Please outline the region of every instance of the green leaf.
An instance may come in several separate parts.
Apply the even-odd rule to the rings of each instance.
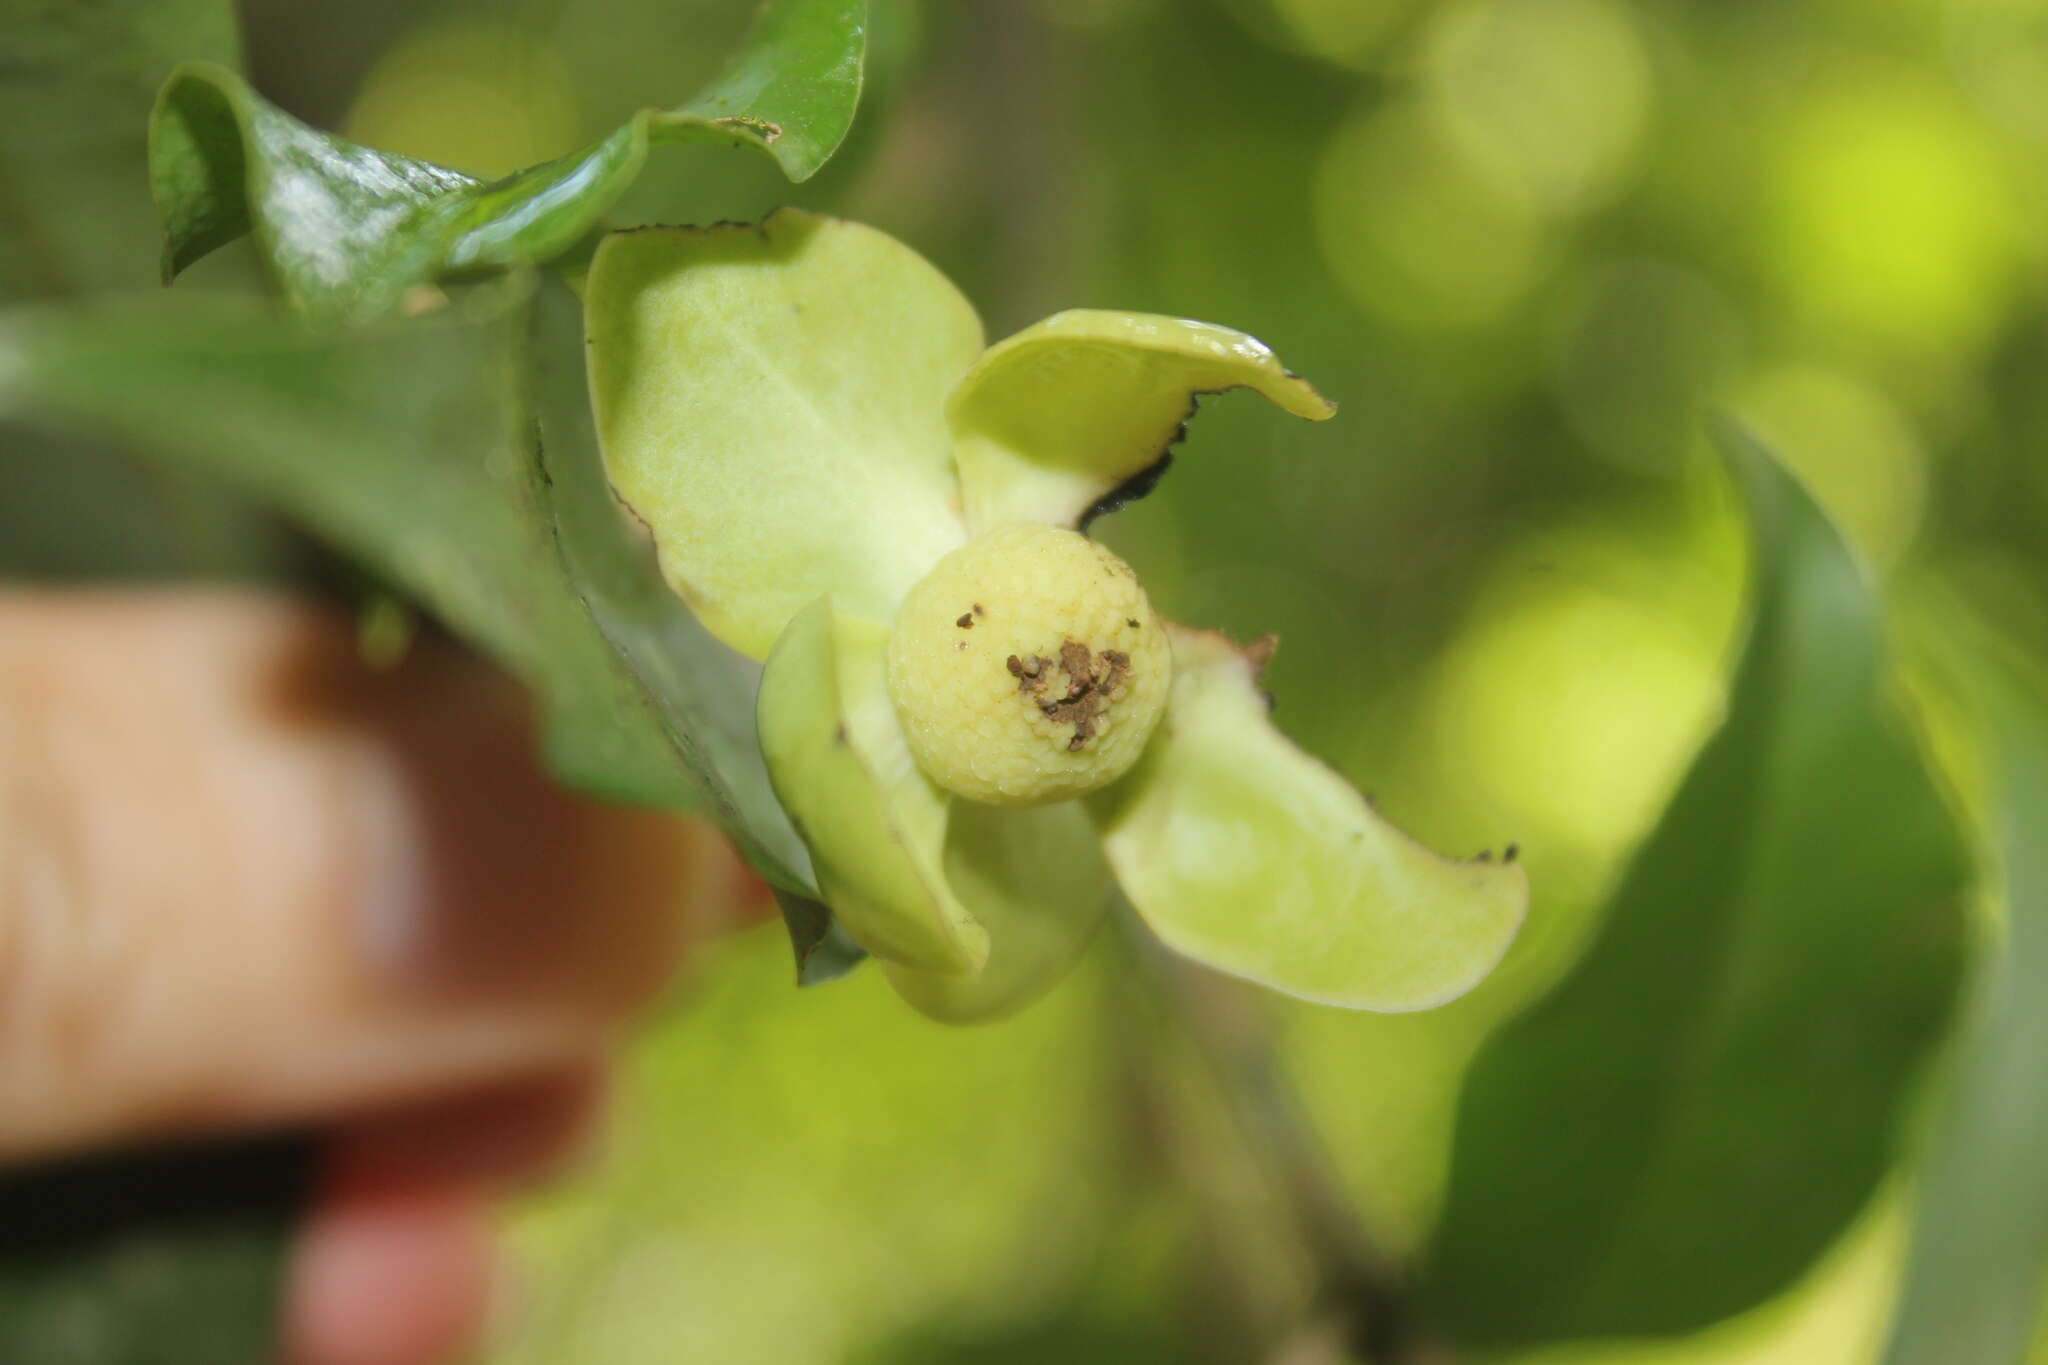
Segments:
[[[1144,314],[1080,310],[1057,314],[990,347],[953,392],[949,405],[968,524],[976,531],[1007,521],[1038,521],[1072,527],[1120,489],[1133,498],[1148,490],[1201,395],[1247,386],[1294,415],[1318,421],[1334,415],[1335,407],[1304,380],[1286,370],[1267,347],[1247,335],[1210,324]]]
[[[1437,855],[1393,828],[1340,776],[1295,747],[1272,725],[1254,659],[1215,633],[1173,628],[1175,684],[1165,717],[1135,770],[1091,800],[1119,883],[1146,922],[1169,947],[1205,964],[1315,1002],[1384,1011],[1418,1010],[1443,1003],[1470,989],[1496,965],[1521,924],[1527,901],[1526,877],[1513,861],[1459,860]]]
[[[163,273],[166,283],[193,262],[252,231],[278,285],[291,305],[321,319],[373,317],[388,310],[408,287],[436,277],[447,252],[441,221],[459,192],[477,187],[472,177],[428,163],[356,145],[313,129],[260,98],[234,71],[195,63],[175,71],[163,90],[150,125],[150,178],[165,232]]]
[[[159,295],[0,316],[0,412],[88,435],[109,436],[177,467],[234,483],[279,507],[415,595],[453,629],[534,687],[543,704],[548,756],[559,775],[588,790],[625,800],[683,809],[700,803],[699,788],[671,750],[653,703],[613,652],[570,586],[558,554],[523,393],[528,368],[526,283],[513,279],[433,315],[323,340],[233,300]]]
[[[977,972],[988,957],[988,935],[954,895],[941,864],[951,799],[919,771],[898,725],[885,680],[886,630],[858,618],[837,615],[829,598],[821,598],[792,619],[767,664],[759,693],[759,733],[776,789],[811,851],[821,896],[857,943],[879,957],[944,974]]]
[[[52,3],[48,0],[0,0],[0,303],[83,292],[143,288],[151,282],[152,240],[143,131],[154,92],[178,62],[198,58],[231,65],[240,58],[233,6],[221,0],[100,0],[92,4]]]
[[[145,148],[148,111],[163,80],[180,61],[199,56],[232,64],[239,49],[233,7],[224,0],[107,0],[89,5],[0,0],[0,303],[154,287],[156,235],[149,198]],[[141,465],[115,445],[11,428],[0,435],[8,461],[0,496],[0,575],[42,581],[171,577],[282,578],[290,562],[288,537],[244,502],[198,480]],[[212,286],[244,282],[218,271]]]
[[[1980,732],[1990,761],[1993,860],[2002,873],[2007,933],[1983,946],[1984,965],[1943,1105],[1918,1179],[1912,1244],[1886,1365],[2004,1365],[2025,1359],[2039,1319],[2048,1266],[2048,1060],[2048,894],[2048,844],[2040,835],[2048,816],[2048,722],[2040,708],[2048,678],[1986,634],[1955,651],[1955,660],[1977,675],[1964,684],[1982,694]]]
[[[163,88],[151,127],[150,173],[165,233],[164,270],[167,279],[216,248],[252,230],[279,286],[295,306],[319,320],[363,320],[390,310],[409,288],[454,273],[546,262],[580,243],[638,176],[652,145],[699,142],[752,146],[767,152],[794,181],[808,178],[832,155],[850,126],[861,88],[866,38],[866,0],[770,0],[734,62],[704,92],[675,110],[644,110],[584,151],[485,184],[457,171],[365,147],[309,127],[262,99],[237,74],[216,65],[196,64],[180,69]]]
[[[1035,1000],[1074,967],[1101,922],[1110,902],[1112,883],[1096,831],[1079,802],[1069,801],[1034,807],[996,807],[956,799],[946,834],[944,873],[951,888],[989,935],[989,958],[979,974],[940,975],[884,961],[882,968],[900,995],[929,1016],[950,1022],[978,1022],[1006,1015]]]
[[[1752,439],[1732,434],[1726,443],[1751,509],[1755,545],[1750,622],[1724,720],[1621,880],[1596,943],[1554,994],[1492,1039],[1472,1067],[1458,1114],[1447,1205],[1427,1276],[1435,1312],[1455,1337],[1488,1343],[1687,1331],[1749,1307],[1790,1284],[1849,1223],[1886,1171],[1910,1081],[1949,1020],[1962,969],[1968,857],[1887,688],[1879,608],[1842,541],[1808,496]]]
[[[845,1365],[919,1321],[1018,1335],[1033,1317],[1093,1303],[1138,1314],[1170,1300],[1183,1226],[1116,1126],[1134,1104],[1131,1056],[1143,1037],[1105,1035],[1128,1018],[1104,1019],[1104,972],[1078,971],[1038,1007],[989,1028],[939,1029],[900,1003],[877,972],[792,998],[784,983],[787,955],[768,933],[742,932],[703,946],[687,1004],[651,1021],[619,1061],[620,1113],[630,1115],[581,1175],[550,1190],[511,1229],[517,1263],[536,1272],[524,1283],[519,1328],[490,1355],[491,1365]],[[953,1360],[983,1363],[978,1340]]]
[[[971,307],[939,273],[907,246],[866,226],[783,209],[759,225],[649,229],[609,236],[592,262],[586,293],[593,399],[612,483],[653,532],[666,576],[713,633],[752,658],[764,657],[792,616],[828,592],[842,614],[889,623],[905,591],[966,536],[959,518],[943,396],[981,349],[981,327]]]
[[[855,969],[869,955],[841,927],[828,906],[813,898],[801,896],[776,888],[775,895],[791,945],[795,961],[797,984],[801,986],[819,985],[841,978]]]
[[[646,532],[622,510],[605,479],[588,397],[582,305],[565,284],[543,278],[535,301],[533,397],[542,436],[543,499],[553,518],[569,582],[608,644],[643,689],[673,751],[687,763],[718,817],[753,864],[785,897],[801,898],[814,893],[807,851],[774,794],[755,729],[754,705],[761,669],[712,637],[661,579]],[[806,980],[834,966],[842,972],[855,962],[842,949],[809,966],[826,933],[806,944],[810,932],[791,922]]]

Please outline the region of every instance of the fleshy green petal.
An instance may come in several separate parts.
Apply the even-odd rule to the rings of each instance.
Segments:
[[[1128,777],[1091,800],[1116,877],[1142,917],[1169,946],[1203,963],[1315,1002],[1382,1011],[1407,1011],[1441,1004],[1472,988],[1500,960],[1523,918],[1527,896],[1525,873],[1512,861],[1456,860],[1434,853],[1394,828],[1334,772],[1298,749],[1271,725],[1252,661],[1220,635],[1175,628],[1175,689],[1166,716],[1140,764]]]
[[[1112,882],[1096,831],[1078,801],[1025,808],[999,808],[963,801],[954,803],[944,865],[951,887],[989,932],[989,959],[979,975],[942,975],[885,962],[884,969],[898,992],[925,1014],[950,1022],[978,1021],[1008,1013],[1030,1002],[1070,970],[1100,923],[1109,901]]]
[[[740,651],[762,658],[797,610],[828,591],[842,612],[881,621],[935,560],[964,541],[944,407],[946,394],[981,349],[980,321],[960,293],[910,248],[866,226],[785,209],[757,225],[647,229],[608,236],[593,261],[586,294],[592,396],[611,482],[654,533],[665,575],[714,633]]]
[[[1077,310],[1053,316],[998,343],[983,354],[954,390],[949,405],[968,523],[976,531],[1008,521],[1035,521],[1073,527],[1100,499],[1160,462],[1194,408],[1196,395],[1249,386],[1296,416],[1318,421],[1334,414],[1334,406],[1305,381],[1286,370],[1270,349],[1248,335],[1208,324],[1147,314]]]
[[[950,891],[942,864],[951,799],[919,772],[901,734],[886,688],[884,666],[885,627],[834,612],[832,600],[821,598],[798,613],[778,640],[763,673],[757,709],[761,742],[775,790],[812,853],[819,891],[849,935],[874,955],[934,973],[976,973],[988,957],[988,935]]]

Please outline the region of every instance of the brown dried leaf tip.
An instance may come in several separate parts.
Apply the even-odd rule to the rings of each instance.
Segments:
[[[1054,661],[1035,654],[1028,662],[1013,654],[1006,659],[1007,670],[1018,679],[1019,691],[1030,697],[1045,716],[1055,724],[1072,724],[1075,730],[1066,747],[1071,751],[1081,750],[1098,733],[1098,720],[1123,693],[1132,668],[1128,653],[1116,650],[1092,651],[1084,644],[1070,639],[1062,642],[1057,668],[1067,676],[1067,686],[1059,696],[1052,695]]]

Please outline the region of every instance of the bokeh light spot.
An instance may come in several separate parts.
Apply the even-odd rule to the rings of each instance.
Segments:
[[[1645,518],[1627,532],[1603,522],[1542,531],[1507,551],[1475,598],[1471,622],[1441,660],[1426,699],[1424,724],[1438,771],[1469,781],[1476,798],[1508,816],[1526,844],[1557,839],[1599,854],[1615,853],[1639,834],[1701,740],[1722,693],[1725,641],[1735,606],[1734,585],[1682,545],[1660,551]]]
[[[1955,0],[1947,6],[1948,46],[1958,82],[1978,108],[2008,129],[2032,138],[2048,140],[2048,0]]]
[[[1426,38],[1424,74],[1457,136],[1489,176],[1524,183],[1536,203],[1552,212],[1574,212],[1597,204],[1617,187],[1636,155],[1649,116],[1653,79],[1647,50],[1627,10],[1610,0],[1480,0],[1445,9]]]
[[[1410,0],[1270,0],[1271,8],[1294,44],[1320,58],[1341,65],[1366,66],[1411,7]]]
[[[1791,302],[1813,325],[1918,350],[1972,346],[1993,326],[2008,300],[2016,227],[2010,193],[1989,129],[1945,88],[1912,71],[1845,69],[1799,97],[1776,147],[1776,188],[1770,257]]]
[[[1521,301],[1536,278],[1542,254],[1541,223],[1526,191],[1484,173],[1432,109],[1414,102],[1373,109],[1339,130],[1322,156],[1315,183],[1317,229],[1328,262],[1356,301],[1368,311],[1397,325],[1417,329],[1480,327],[1495,322]]]
[[[342,129],[353,140],[488,177],[498,176],[573,151],[581,133],[576,93],[570,75],[550,45],[510,24],[484,20],[461,20],[429,26],[412,35],[380,59],[365,78]]]

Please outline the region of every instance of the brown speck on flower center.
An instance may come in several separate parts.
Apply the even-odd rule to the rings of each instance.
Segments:
[[[1066,674],[1067,684],[1062,694],[1053,695],[1055,662],[1035,654],[1027,661],[1014,654],[1006,658],[1006,668],[1018,681],[1019,688],[1053,724],[1072,724],[1075,730],[1066,747],[1071,751],[1081,751],[1098,732],[1098,720],[1122,694],[1132,671],[1129,654],[1117,650],[1091,651],[1085,644],[1069,639],[1061,644],[1057,670]]]

